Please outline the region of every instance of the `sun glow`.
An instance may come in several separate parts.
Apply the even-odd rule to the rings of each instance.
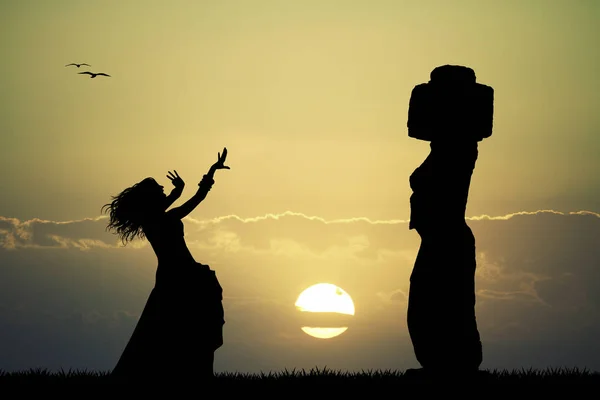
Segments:
[[[354,304],[349,294],[339,287],[333,284],[327,283],[320,283],[309,287],[302,292],[297,299],[295,305],[300,312],[307,313],[331,313],[352,316],[355,314],[355,309]],[[345,332],[349,328],[344,326],[336,327],[324,327],[302,326],[302,331],[313,337],[323,339],[327,339],[335,337]]]
[[[301,327],[302,331],[311,336],[322,339],[327,339],[332,338],[338,336],[344,332],[348,329],[347,327],[337,328],[321,328],[305,327]]]

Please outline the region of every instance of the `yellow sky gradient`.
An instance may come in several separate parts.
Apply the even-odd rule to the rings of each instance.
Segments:
[[[408,228],[410,187],[408,177],[429,153],[428,143],[408,138],[406,123],[411,88],[428,80],[432,69],[445,63],[472,66],[480,82],[495,88],[494,135],[482,142],[466,209],[477,240],[477,317],[485,348],[485,367],[588,365],[598,370],[599,297],[600,135],[600,0],[437,0],[235,0],[17,0],[0,2],[0,231],[0,369],[37,366],[112,369],[132,331],[154,283],[157,261],[146,241],[117,249],[118,238],[105,231],[106,219],[96,219],[111,196],[149,175],[170,189],[167,171],[176,169],[187,184],[179,204],[195,192],[197,183],[226,145],[230,170],[218,171],[214,187],[204,202],[184,220],[186,239],[195,258],[216,270],[224,290],[225,342],[214,363],[218,371],[248,371],[319,366],[354,369],[414,367],[416,363],[405,323],[409,278],[419,245],[419,236]],[[306,320],[293,304],[304,289],[318,282],[334,283],[349,293],[356,308],[345,333],[333,340],[317,341],[300,330]],[[91,71],[111,74],[111,78],[81,76],[71,62],[89,62]]]
[[[446,63],[472,66],[480,82],[496,88],[494,135],[483,142],[472,183],[468,215],[501,215],[515,211],[551,208],[565,210],[598,209],[600,101],[598,3],[593,1],[262,1],[23,1],[0,4],[0,46],[4,55],[0,70],[0,165],[2,169],[0,214],[8,217],[65,220],[97,216],[109,196],[147,176],[154,176],[169,189],[166,172],[176,168],[188,185],[183,196],[188,196],[224,145],[228,147],[230,171],[219,171],[211,197],[194,214],[199,218],[232,214],[251,216],[289,210],[331,218],[365,216],[376,219],[408,218],[409,174],[426,158],[428,144],[408,137],[406,126],[408,102],[412,86],[427,81],[432,68]],[[92,71],[109,73],[113,77],[90,79],[65,63],[88,62]]]
[[[112,368],[130,336],[154,283],[156,259],[146,241],[116,249],[117,238],[104,230],[106,221],[94,219],[112,195],[147,176],[154,176],[169,190],[167,171],[176,169],[187,184],[180,202],[188,198],[224,146],[229,149],[229,171],[218,171],[215,185],[206,200],[184,221],[186,237],[194,257],[215,270],[224,289],[225,345],[216,353],[216,371],[264,371],[322,366],[355,370],[415,367],[415,361],[405,322],[409,279],[420,237],[408,228],[410,187],[407,178],[429,153],[428,143],[408,138],[406,123],[411,88],[428,80],[431,69],[446,63],[473,67],[480,82],[495,88],[495,115],[493,136],[483,141],[472,182],[467,213],[477,241],[477,317],[484,344],[484,367],[600,366],[596,344],[600,331],[598,283],[600,192],[600,47],[600,2],[591,0],[419,1],[385,0],[216,0],[212,1],[114,0],[17,0],[0,2],[0,169],[0,368]],[[350,328],[334,340],[316,340],[300,329],[320,321],[293,306],[303,289],[321,281],[338,285],[351,295],[357,313],[347,320],[328,320]],[[91,79],[65,63],[84,62],[112,77]]]

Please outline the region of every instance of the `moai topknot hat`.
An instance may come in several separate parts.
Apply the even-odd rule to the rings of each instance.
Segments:
[[[494,91],[492,87],[476,82],[476,76],[474,70],[468,67],[456,65],[444,65],[435,68],[431,73],[429,82],[416,85],[413,89],[410,98],[407,123],[409,136],[418,139],[428,141],[478,141],[491,136],[493,127]]]

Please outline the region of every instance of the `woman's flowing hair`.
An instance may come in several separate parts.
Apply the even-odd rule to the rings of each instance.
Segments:
[[[144,190],[144,186],[150,181],[155,182],[152,178],[147,178],[142,181],[124,190],[116,196],[111,196],[112,201],[102,206],[102,213],[109,213],[109,222],[106,229],[118,235],[124,245],[132,241],[137,238],[144,239],[145,235],[142,225],[145,220],[149,207],[147,195],[147,191]]]

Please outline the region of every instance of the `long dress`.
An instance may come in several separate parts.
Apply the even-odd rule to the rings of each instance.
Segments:
[[[224,310],[222,304],[222,289],[214,271],[207,265],[200,264],[193,259],[184,241],[183,221],[175,218],[171,218],[165,213],[161,220],[145,229],[145,233],[158,258],[155,285],[151,292],[133,333],[111,375],[118,380],[183,380],[187,381],[213,378],[214,351],[223,345]]]
[[[476,371],[482,362],[482,348],[475,315],[475,274],[476,268],[475,237],[464,219],[471,177],[478,154],[477,142],[452,145],[448,143],[431,143],[431,152],[424,162],[411,174],[410,183],[414,193],[411,197],[411,213],[409,229],[415,229],[421,238],[421,243],[410,280],[409,301],[407,315],[408,328],[417,360],[425,369],[447,373],[451,371]]]

